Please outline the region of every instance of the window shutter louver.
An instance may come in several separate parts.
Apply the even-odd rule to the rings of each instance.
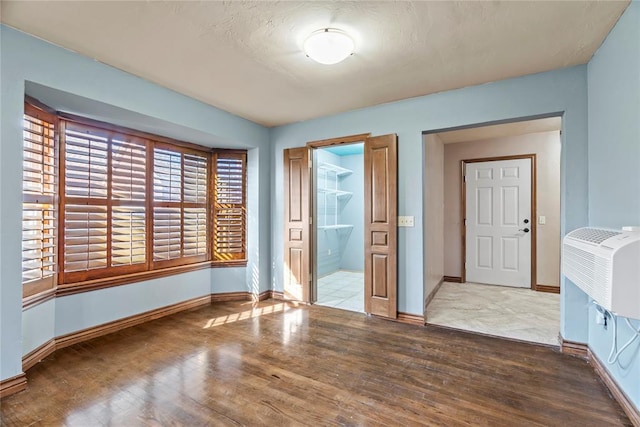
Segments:
[[[108,151],[109,145],[108,138],[80,129],[74,129],[70,124],[66,124],[64,135],[64,181],[65,185],[64,222],[64,274],[69,277],[68,273],[107,268],[107,263],[108,240],[107,223]]]
[[[155,148],[153,172],[154,183],[153,236],[153,261],[166,261],[181,258],[181,212],[182,162],[182,154],[168,149]]]
[[[208,155],[196,153],[189,150],[161,146],[154,148],[153,180],[154,184],[153,231],[153,259],[156,267],[178,265],[187,263],[207,260],[208,255],[207,236],[207,183]]]
[[[173,152],[169,150],[156,148],[154,151],[154,201],[159,202],[180,202],[182,198],[181,196],[182,176],[181,167],[182,169],[182,155],[178,152]]]
[[[207,216],[206,207],[200,208],[185,208],[184,213],[184,252],[185,256],[203,255],[207,255]]]
[[[55,286],[56,260],[56,216],[55,200],[57,181],[56,151],[55,147],[56,117],[37,109],[29,104],[25,104],[25,113],[23,117],[23,199],[22,222],[22,281],[24,285],[23,296],[29,296]]]
[[[113,139],[112,144],[112,198],[115,200],[125,200],[143,202],[146,200],[146,148],[144,142],[140,142],[122,141]]]
[[[111,275],[142,271],[146,269],[146,143],[136,138],[128,138],[113,132],[72,122],[65,122],[64,135],[64,199],[63,274],[65,283],[94,279]]]
[[[108,139],[68,129],[65,133],[65,194],[66,198],[79,197],[97,199],[107,199],[107,173]]]
[[[213,246],[214,260],[220,261],[246,260],[246,212],[245,208],[246,166],[246,153],[226,153],[221,151],[214,154],[214,168],[215,172],[214,181],[213,232]]]
[[[146,216],[144,207],[134,206],[114,206],[112,209],[112,265],[117,266],[139,264],[144,263],[146,258]]]
[[[185,207],[183,215],[184,229],[184,250],[185,256],[203,255],[207,255],[207,170],[208,158],[204,156],[191,154],[185,154],[184,159],[184,195]]]
[[[146,146],[145,141],[118,139],[114,138],[111,142],[111,232],[111,262],[112,266],[122,266],[146,263]]]
[[[107,268],[107,206],[79,205],[66,204],[65,209],[64,236],[64,269],[65,273],[103,268]]]

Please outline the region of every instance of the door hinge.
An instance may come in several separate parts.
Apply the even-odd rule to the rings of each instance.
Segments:
[[[309,217],[309,224],[312,225],[313,223],[313,217]]]
[[[313,160],[311,159],[309,159],[309,160],[308,166],[311,170],[313,165]]]
[[[313,274],[311,273],[309,273],[309,282],[312,282],[313,280]]]
[[[465,227],[467,224],[467,219],[466,218],[463,220],[464,222]]]

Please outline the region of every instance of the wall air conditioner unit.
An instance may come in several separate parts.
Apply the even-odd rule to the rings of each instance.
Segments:
[[[640,231],[636,231],[636,227],[629,227],[630,231],[626,227],[622,231],[594,228],[581,228],[568,233],[563,240],[563,274],[593,299],[598,304],[604,308],[618,315],[636,319],[640,319]]]

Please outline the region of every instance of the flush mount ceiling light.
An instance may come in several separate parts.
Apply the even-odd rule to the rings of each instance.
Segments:
[[[352,38],[343,31],[331,28],[325,28],[312,32],[304,42],[303,48],[307,56],[319,63],[327,65],[335,64],[341,62],[353,53],[354,49],[354,42]]]

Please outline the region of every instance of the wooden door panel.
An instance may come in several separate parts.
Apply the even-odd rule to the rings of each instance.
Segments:
[[[302,241],[303,230],[301,229],[293,229],[293,228],[289,230],[289,239],[292,241]]]
[[[379,223],[386,224],[388,221],[389,208],[388,203],[389,198],[388,177],[389,173],[388,166],[388,147],[384,146],[380,147],[372,147],[371,152],[371,168],[372,190],[373,199],[372,208],[373,211],[371,219],[373,223]]]
[[[391,318],[397,318],[397,135],[385,135],[377,137],[372,137],[365,140],[364,166],[365,174],[365,312],[379,316]]]
[[[377,246],[381,246],[386,247],[388,244],[388,239],[387,241],[388,233],[385,231],[373,231],[372,234],[372,245]]]
[[[309,183],[309,150],[305,147],[284,149],[284,164],[283,162],[285,191],[284,269],[284,293],[286,298],[310,302],[310,225],[309,220],[310,216]]]
[[[387,255],[375,254],[372,255],[373,295],[374,297],[383,298],[388,298],[388,278],[387,269],[388,259]]]
[[[301,222],[303,218],[302,196],[303,198],[302,189],[303,179],[302,175],[303,163],[303,158],[290,158],[288,163],[289,177],[288,183],[290,185],[288,193],[289,212],[288,219],[289,222]]]
[[[288,270],[290,275],[289,279],[290,283],[300,284],[304,281],[303,253],[302,249],[298,248],[289,248],[289,253],[287,258]]]

